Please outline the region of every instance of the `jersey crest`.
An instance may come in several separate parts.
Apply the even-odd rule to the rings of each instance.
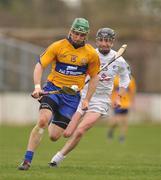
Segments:
[[[71,55],[71,62],[76,62],[77,56],[75,55]]]

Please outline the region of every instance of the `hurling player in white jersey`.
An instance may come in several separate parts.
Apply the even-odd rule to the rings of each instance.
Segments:
[[[110,98],[112,92],[113,86],[114,77],[119,74],[120,80],[119,85],[118,98],[116,98],[116,103],[115,101],[114,106],[120,106],[120,98],[124,93],[129,84],[130,80],[129,75],[129,67],[123,57],[120,57],[112,63],[106,68],[101,71],[99,75],[100,76],[100,80],[95,92],[89,103],[88,109],[84,110],[81,109],[81,104],[85,96],[87,90],[87,86],[83,89],[82,94],[81,101],[67,128],[64,132],[64,137],[71,137],[66,143],[62,149],[54,155],[49,164],[49,166],[53,167],[58,165],[70,151],[74,149],[88,129],[90,129],[99,119],[103,115],[108,115],[111,101]],[[109,28],[102,28],[97,31],[96,38],[97,51],[99,55],[101,62],[101,66],[102,66],[109,62],[112,57],[117,53],[111,49],[115,40],[115,33],[113,29]],[[81,122],[79,123],[82,116],[83,117]]]

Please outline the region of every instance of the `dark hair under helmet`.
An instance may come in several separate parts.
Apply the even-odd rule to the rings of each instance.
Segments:
[[[107,38],[111,39],[115,39],[116,34],[114,30],[110,28],[102,28],[98,30],[96,35],[96,39],[101,38],[106,38],[109,39]]]

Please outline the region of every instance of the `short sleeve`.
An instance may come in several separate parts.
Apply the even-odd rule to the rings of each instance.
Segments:
[[[46,67],[54,61],[55,61],[57,54],[56,50],[56,46],[54,43],[48,47],[43,53],[44,54],[40,55],[40,63],[44,69]]]
[[[98,55],[96,51],[95,54],[94,52],[89,61],[88,68],[88,73],[90,77],[94,76],[98,74],[100,69],[100,60]]]

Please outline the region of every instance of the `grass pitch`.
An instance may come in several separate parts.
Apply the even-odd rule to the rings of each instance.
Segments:
[[[128,136],[124,144],[118,144],[117,133],[113,141],[109,142],[106,138],[106,133],[107,129],[101,125],[95,127],[88,132],[74,151],[69,154],[59,168],[49,168],[47,163],[49,162],[53,154],[54,154],[62,147],[65,142],[63,138],[57,142],[54,143],[50,141],[46,132],[41,144],[37,150],[31,167],[29,171],[20,171],[16,169],[23,157],[25,152],[29,134],[33,126],[22,127],[0,126],[0,180],[64,180],[135,180],[161,180],[161,125],[144,124],[144,125],[129,126]]]

